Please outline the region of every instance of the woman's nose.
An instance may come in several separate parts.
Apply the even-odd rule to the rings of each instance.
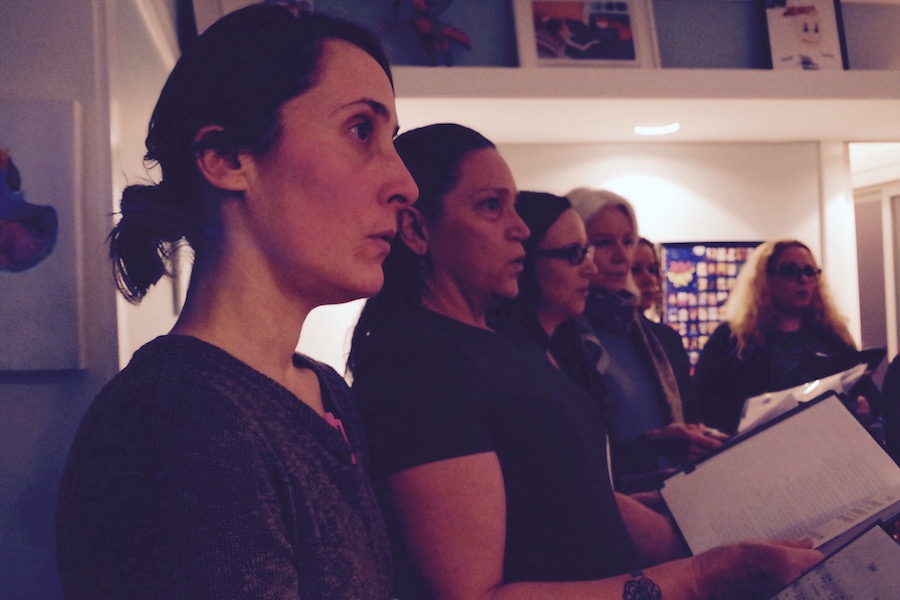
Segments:
[[[512,212],[512,221],[509,230],[510,237],[514,240],[520,242],[525,242],[531,234],[530,230],[524,221],[515,209]]]
[[[589,246],[589,249],[584,261],[581,266],[581,276],[588,278],[598,274],[598,269],[594,259],[593,246]]]
[[[616,243],[612,245],[611,257],[614,262],[620,263],[625,261],[626,257],[626,250],[623,244]]]
[[[386,167],[385,171],[387,183],[385,196],[387,204],[393,207],[398,211],[412,205],[418,199],[419,191],[416,183],[392,145],[389,153],[389,163]]]

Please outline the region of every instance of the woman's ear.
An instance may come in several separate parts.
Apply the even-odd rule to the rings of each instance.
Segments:
[[[230,191],[242,191],[246,189],[246,173],[244,157],[232,150],[224,150],[216,148],[204,148],[203,141],[218,134],[225,130],[219,125],[209,125],[199,129],[194,138],[194,144],[201,147],[196,153],[195,158],[197,167],[205,179],[213,186],[220,189]]]
[[[428,241],[427,228],[425,218],[419,211],[414,208],[405,208],[400,211],[398,215],[398,234],[403,242],[417,255],[422,256],[428,251]]]

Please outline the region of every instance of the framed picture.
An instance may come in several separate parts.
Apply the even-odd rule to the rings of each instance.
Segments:
[[[193,6],[197,31],[202,34],[210,25],[224,15],[249,5],[259,2],[259,0],[193,0]],[[313,10],[314,0],[283,0],[279,3],[289,6],[292,6],[302,10]],[[274,0],[265,0],[268,2],[274,2]]]
[[[772,69],[822,70],[827,69],[849,69],[841,11],[840,0],[760,0],[764,4],[766,29],[771,59]]]
[[[2,169],[4,181],[0,187],[0,325],[0,371],[32,371],[77,370],[83,367],[82,253],[81,224],[82,130],[80,105],[74,100],[36,99],[32,100],[0,100],[0,147],[7,151],[19,174],[14,185],[9,182],[6,164]]]
[[[520,66],[567,65],[659,68],[659,56],[651,0],[621,0],[599,1],[575,0],[513,0]]]

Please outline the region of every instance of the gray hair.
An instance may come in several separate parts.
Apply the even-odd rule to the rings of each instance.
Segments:
[[[635,211],[631,203],[623,197],[608,190],[580,187],[570,191],[566,195],[575,211],[581,216],[586,225],[602,210],[610,207],[617,208],[626,214],[631,222],[634,233],[636,246],[640,238]],[[630,271],[628,272],[625,289],[635,295],[639,293]]]
[[[573,207],[586,223],[601,210],[610,206],[616,207],[625,212],[631,221],[636,239],[639,238],[638,224],[633,206],[630,202],[620,195],[608,190],[580,187],[570,191],[566,195]]]

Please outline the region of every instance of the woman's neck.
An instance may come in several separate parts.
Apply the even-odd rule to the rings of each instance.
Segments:
[[[438,296],[427,293],[423,295],[422,303],[422,307],[449,318],[472,326],[484,329],[489,329],[486,323],[486,307],[484,307],[467,302],[460,296],[456,298],[449,298],[445,296]]]
[[[559,326],[565,319],[557,315],[551,314],[546,311],[539,310],[537,313],[537,320],[542,329],[550,338]]]
[[[309,311],[276,294],[269,293],[274,287],[264,285],[257,279],[257,285],[240,280],[240,270],[219,269],[211,273],[193,276],[186,302],[171,333],[195,337],[216,346],[280,383],[284,383],[294,369],[293,357],[303,323]]]
[[[774,323],[778,331],[784,333],[789,333],[799,331],[803,325],[803,313],[794,314],[776,311],[774,317]]]
[[[469,325],[485,329],[490,329],[486,323],[487,310],[490,305],[490,298],[486,295],[466,290],[455,282],[447,278],[427,280],[422,299],[422,306],[434,312]]]

